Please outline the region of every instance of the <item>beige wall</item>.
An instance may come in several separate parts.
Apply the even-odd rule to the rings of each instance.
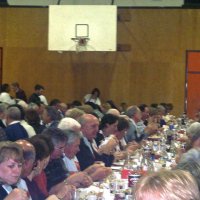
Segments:
[[[174,113],[179,114],[183,112],[184,106],[185,61],[186,53],[186,49],[195,50],[200,49],[200,11],[196,9],[192,10],[188,9],[135,9],[119,10],[131,15],[131,21],[118,22],[118,43],[129,44],[133,47],[130,52],[109,52],[105,53],[95,52],[86,52],[78,54],[74,52],[65,52],[61,54],[54,52],[47,52],[48,10],[45,8],[0,8],[0,47],[3,47],[3,82],[9,82],[18,81],[25,90],[29,96],[32,91],[33,86],[37,83],[43,84],[46,88],[46,95],[49,100],[56,97],[60,98],[63,102],[69,102],[75,99],[80,99],[94,87],[99,87],[102,93],[101,100],[113,99],[117,104],[125,100],[129,104],[171,102],[175,105]]]

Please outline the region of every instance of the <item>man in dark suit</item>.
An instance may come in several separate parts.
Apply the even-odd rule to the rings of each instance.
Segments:
[[[34,90],[35,88],[35,92],[29,97],[28,103],[32,103],[30,102],[35,103],[37,103],[35,104],[40,103],[41,103],[41,100],[39,96],[43,94],[44,88],[42,85],[37,84],[36,86],[35,84]]]
[[[114,159],[114,156],[112,155],[100,154],[98,152],[98,148],[95,144],[94,138],[95,138],[97,133],[99,129],[99,122],[97,118],[93,115],[89,114],[84,114],[80,119],[79,121],[81,125],[81,129],[83,136],[83,137],[81,140],[80,147],[79,145],[80,150],[77,154],[76,156],[77,156],[80,166],[81,170],[83,170],[85,169],[96,162],[96,161],[100,161],[104,162],[106,166],[111,166]]]
[[[19,108],[13,106],[9,108],[8,107],[7,112],[6,121],[8,125],[5,130],[7,138],[11,141],[15,141],[19,139],[23,139],[28,138],[28,134],[24,128],[20,123],[21,117],[21,110],[20,112]]]

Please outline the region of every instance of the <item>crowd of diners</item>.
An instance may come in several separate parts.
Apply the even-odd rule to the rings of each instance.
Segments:
[[[134,153],[149,136],[156,133],[162,129],[163,125],[166,125],[165,117],[170,113],[173,108],[172,104],[162,103],[149,106],[145,104],[137,105],[128,105],[124,102],[117,106],[110,100],[104,103],[101,102],[99,89],[95,88],[80,101],[76,100],[69,104],[65,104],[58,99],[51,100],[49,104],[45,96],[43,95],[44,87],[38,84],[34,86],[35,92],[28,98],[17,82],[10,84],[16,95],[14,98],[10,96],[10,85],[2,83],[0,97],[0,195],[0,199],[9,200],[42,200],[47,199],[51,200],[58,199],[69,200],[74,198],[75,189],[88,187],[97,181],[102,181],[112,173],[111,167],[114,161],[126,159],[128,154]],[[133,192],[136,200],[195,200],[200,199],[199,193],[200,185],[200,123],[195,121],[187,130],[188,137],[184,139],[188,142],[187,152],[177,154],[177,164],[174,169],[169,171],[165,170],[152,173],[141,178]]]

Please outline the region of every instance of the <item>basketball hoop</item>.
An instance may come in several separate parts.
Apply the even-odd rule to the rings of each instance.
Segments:
[[[90,38],[82,37],[78,37],[74,38],[70,38],[77,44],[75,44],[75,48],[76,52],[80,52],[87,51],[87,47],[89,39]]]

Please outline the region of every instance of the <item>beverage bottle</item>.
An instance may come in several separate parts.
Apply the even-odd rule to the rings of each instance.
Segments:
[[[128,179],[128,177],[132,170],[132,164],[131,159],[129,154],[128,153],[127,158],[125,162],[122,170],[121,171],[121,178],[124,179]]]
[[[135,164],[136,165],[133,165],[132,171],[130,173],[128,177],[128,187],[134,187],[140,178],[142,176],[141,171],[139,166]]]
[[[145,153],[144,152],[143,157],[141,161],[141,171],[142,175],[143,175],[150,171],[154,171],[154,168],[153,163],[150,159],[149,155]]]

